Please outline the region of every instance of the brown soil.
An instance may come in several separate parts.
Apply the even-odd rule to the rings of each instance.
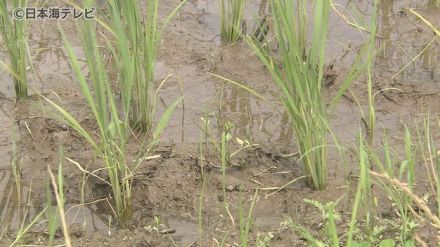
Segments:
[[[134,181],[133,199],[134,219],[123,229],[110,220],[112,213],[107,201],[110,191],[106,184],[90,177],[84,188],[87,205],[79,207],[83,174],[75,165],[64,160],[67,217],[75,246],[214,246],[225,237],[229,247],[239,244],[239,208],[241,196],[246,213],[251,203],[255,190],[259,187],[254,210],[250,246],[255,246],[257,235],[272,233],[274,237],[269,246],[306,246],[306,242],[292,231],[280,225],[285,215],[314,232],[322,230],[322,216],[318,211],[304,203],[305,198],[326,202],[334,201],[344,196],[337,208],[343,219],[338,226],[342,232],[350,218],[352,200],[349,193],[356,183],[355,178],[346,179],[346,175],[357,170],[356,151],[358,130],[363,128],[360,110],[366,111],[366,82],[361,79],[354,84],[331,116],[331,124],[342,145],[348,149],[348,167],[344,166],[335,149],[330,147],[329,162],[330,179],[327,188],[324,192],[311,191],[301,179],[272,195],[272,191],[263,188],[279,187],[303,175],[301,167],[295,163],[295,158],[280,158],[278,154],[295,153],[296,149],[293,132],[278,96],[278,91],[264,67],[245,44],[225,45],[219,42],[219,19],[217,1],[189,0],[167,29],[161,44],[156,76],[158,82],[171,73],[175,75],[166,84],[161,93],[158,115],[181,93],[180,78],[183,84],[184,104],[179,106],[172,118],[158,151],[163,157],[144,162]],[[393,76],[434,38],[433,32],[403,9],[407,7],[415,8],[435,25],[440,26],[439,10],[434,8],[431,1],[381,0],[378,44],[380,48],[375,69],[375,90],[379,91],[376,100],[378,126],[376,140],[379,148],[382,130],[388,130],[393,144],[402,144],[404,124],[415,127],[415,122],[430,114],[437,117],[440,103],[440,44],[436,42],[402,73]],[[47,165],[54,171],[58,167],[60,145],[64,147],[66,157],[72,158],[91,171],[99,168],[99,162],[93,158],[93,151],[74,131],[61,121],[44,100],[34,95],[27,101],[15,103],[12,82],[7,73],[1,73],[0,79],[0,231],[8,227],[0,246],[7,246],[16,235],[27,201],[25,194],[20,202],[17,198],[14,179],[11,172],[12,140],[16,140],[22,175],[23,191],[32,191],[28,215],[30,219],[43,209],[46,203]],[[57,23],[48,21],[44,28],[32,22],[31,51],[36,70],[42,79],[31,82],[34,88],[53,100],[58,100],[91,131],[95,127],[67,60],[59,33],[47,31],[57,29]],[[328,50],[327,75],[335,79],[324,91],[329,96],[336,92],[358,49],[367,36],[349,25],[332,11],[329,26],[330,30]],[[234,123],[233,136],[259,144],[258,148],[244,152],[242,157],[232,161],[238,165],[226,169],[226,197],[223,196],[220,160],[216,151],[211,147],[203,154],[207,162],[199,161],[200,117],[208,115],[214,135],[217,139],[226,121]],[[33,227],[23,242],[44,246],[47,240],[46,225],[42,222]],[[215,73],[247,85],[268,99],[272,105],[258,99],[242,89],[214,78],[208,72]],[[394,210],[386,197],[378,195],[382,199],[377,212],[381,219],[395,220]],[[68,21],[61,23],[80,56],[81,50],[73,24]],[[370,11],[371,1],[355,1],[337,0],[344,10],[350,2],[364,12]],[[437,233],[428,226],[420,226],[419,235],[424,241],[433,243]],[[253,16],[260,8],[260,1],[248,1],[247,22],[252,24]],[[181,1],[175,0],[161,0],[163,16]],[[420,196],[429,193],[425,186],[424,168],[420,165]],[[204,164],[206,187],[202,194],[201,164]],[[391,226],[382,237],[398,234]],[[199,218],[199,202],[202,197],[202,219]],[[229,216],[223,205],[226,201],[229,205]],[[7,56],[0,49],[0,60]],[[48,6],[56,5],[56,1],[49,1]],[[360,107],[355,103],[355,98],[359,99]],[[199,223],[204,231],[199,233]]]

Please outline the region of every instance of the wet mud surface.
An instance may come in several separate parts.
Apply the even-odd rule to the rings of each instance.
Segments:
[[[329,186],[324,192],[311,191],[301,178],[279,191],[274,189],[302,176],[302,169],[293,158],[283,158],[279,155],[297,152],[294,137],[276,87],[271,81],[271,77],[246,44],[224,45],[219,40],[219,18],[217,0],[189,0],[167,28],[161,43],[155,76],[158,83],[168,75],[172,74],[160,94],[158,116],[162,113],[164,108],[183,93],[185,102],[177,108],[157,150],[161,157],[144,162],[134,180],[133,191],[134,220],[123,229],[115,224],[108,201],[111,190],[102,182],[92,177],[88,179],[83,189],[84,174],[71,162],[63,160],[64,165],[67,219],[75,246],[215,246],[225,238],[228,246],[236,246],[239,241],[239,209],[241,200],[246,211],[250,207],[256,189],[251,246],[256,246],[257,235],[273,234],[270,246],[306,246],[306,242],[290,230],[280,225],[286,215],[313,231],[322,229],[322,215],[302,201],[306,198],[327,202],[336,200],[345,195],[338,207],[343,219],[338,226],[341,230],[346,229],[351,210],[350,192],[356,185],[356,180],[346,179],[345,175],[357,171],[356,151],[358,131],[364,129],[361,111],[367,111],[366,82],[362,77],[354,83],[339,105],[331,114],[331,125],[340,142],[348,151],[347,166],[343,166],[336,149],[329,148]],[[7,73],[0,73],[0,224],[0,233],[4,232],[0,245],[7,246],[14,237],[26,212],[30,220],[46,206],[47,166],[56,171],[59,161],[59,147],[63,146],[65,156],[74,160],[91,171],[100,167],[90,147],[69,127],[60,119],[44,100],[35,94],[27,101],[15,103],[12,82]],[[440,10],[436,9],[433,1],[407,1],[389,0],[380,2],[378,52],[374,73],[378,127],[376,140],[380,146],[381,131],[388,130],[392,143],[402,143],[404,124],[412,128],[429,114],[434,120],[440,109],[440,41],[430,29],[404,9],[409,7],[414,8],[439,28]],[[59,33],[47,31],[57,29],[57,23],[49,21],[43,24],[32,24],[30,48],[38,78],[33,79],[31,85],[45,96],[62,104],[90,130],[96,129],[68,62]],[[325,90],[326,97],[335,94],[359,48],[368,36],[345,22],[342,17],[355,8],[368,17],[372,1],[352,1],[338,0],[330,17],[327,53],[328,74],[333,78]],[[226,195],[222,190],[222,176],[218,151],[208,145],[200,160],[201,116],[210,120],[213,138],[219,138],[225,122],[233,122],[232,136],[249,141],[259,147],[244,152],[226,172]],[[46,222],[35,225],[26,239],[28,243],[44,246],[47,240]],[[255,0],[247,3],[246,20],[251,27],[256,14],[268,15],[270,11]],[[15,158],[19,160],[24,194],[18,199],[10,162]],[[268,100],[264,102],[241,88],[213,77],[209,72],[246,84]],[[81,48],[72,23],[60,23],[81,58]],[[161,15],[165,16],[180,2],[176,0],[161,0]],[[384,217],[392,219],[391,203],[385,199],[378,209]],[[427,242],[435,238],[436,232],[422,225],[419,235]],[[0,49],[0,59],[5,59],[6,54]],[[425,193],[424,184],[420,184],[420,193]],[[13,139],[17,143],[14,156]],[[229,215],[225,208],[225,201],[229,206]],[[86,204],[80,205],[82,195]],[[415,62],[410,61],[421,52]]]

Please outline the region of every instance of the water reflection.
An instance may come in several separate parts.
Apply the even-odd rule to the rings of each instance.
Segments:
[[[438,76],[435,72],[438,57],[439,43],[431,40],[436,36],[415,17],[406,11],[407,8],[416,8],[429,19],[438,21],[439,15],[435,15],[431,11],[421,12],[426,8],[429,10],[437,7],[436,1],[405,1],[390,0],[379,2],[379,20],[378,24],[379,34],[379,51],[377,59],[377,75],[387,78],[394,77],[405,80],[415,80],[419,81],[438,80]]]
[[[223,124],[228,121],[234,123],[233,135],[240,138],[246,138],[260,144],[278,143],[276,145],[284,145],[291,142],[294,136],[288,113],[281,107],[277,110],[273,108],[281,104],[277,100],[274,105],[259,99],[239,87],[225,83],[221,83],[218,90],[219,110],[218,127],[218,133],[222,132]]]
[[[222,82],[219,91],[219,127],[222,128],[223,124],[228,121],[234,124],[233,135],[237,137],[249,137],[252,132],[253,126],[252,122],[253,122],[249,95],[241,89],[234,86],[228,85],[224,82]],[[223,131],[219,129],[219,134]]]
[[[268,5],[268,1],[266,0],[261,0],[258,11],[258,15],[261,16],[265,16],[269,14],[266,11]]]
[[[5,232],[15,231],[31,223],[36,216],[43,211],[47,204],[44,198],[44,192],[39,191],[37,195],[32,186],[32,182],[30,184],[22,183],[20,188],[25,194],[19,198],[14,177],[8,167],[0,170],[0,192],[2,196],[0,198],[0,214],[1,224],[0,231],[4,230]],[[67,203],[65,206],[66,220],[69,225],[76,224],[81,225],[85,231],[89,233],[99,231],[103,232],[109,229],[108,220],[106,215],[98,213],[97,207],[92,204],[83,206],[77,204]],[[43,216],[32,229],[38,232],[47,230],[46,216]],[[56,207],[56,202],[52,202],[52,207]],[[25,178],[31,181],[33,179]]]
[[[393,13],[394,7],[394,0],[389,0],[387,1],[380,1],[378,6],[379,10],[379,17],[380,19],[379,24],[379,28],[378,33],[380,34],[379,43],[380,48],[378,58],[379,61],[383,61],[390,56],[391,48],[391,35],[392,31],[391,18]]]

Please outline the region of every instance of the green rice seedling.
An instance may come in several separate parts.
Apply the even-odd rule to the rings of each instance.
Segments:
[[[48,245],[52,247],[55,239],[56,231],[58,228],[59,215],[57,206],[52,206],[52,193],[50,185],[50,181],[47,181],[46,190],[46,202],[48,206],[47,210],[46,211],[46,216],[48,224],[48,230],[47,228],[48,238]]]
[[[148,132],[151,130],[155,108],[155,97],[154,74],[158,46],[160,42],[163,31],[171,19],[183,5],[186,1],[182,1],[166,19],[162,25],[159,24],[158,12],[159,0],[155,0],[147,1],[146,11],[145,15],[138,10],[142,9],[138,1],[134,0],[121,1],[113,0],[108,0],[111,14],[111,28],[117,40],[117,44],[113,52],[113,56],[116,61],[116,68],[124,105],[125,112],[130,112],[130,123],[133,129]]]
[[[243,191],[240,192],[239,213],[239,218],[240,238],[240,246],[242,247],[246,247],[250,246],[250,237],[249,235],[252,224],[252,219],[253,211],[258,193],[258,189],[257,188],[252,199],[252,201],[248,211],[247,215],[245,215],[243,203]]]
[[[294,4],[292,0],[271,0],[270,4],[272,12],[275,35],[280,48],[280,54],[283,68],[277,65],[275,55],[271,54],[260,43],[248,38],[248,43],[271,73],[274,80],[281,90],[283,102],[289,113],[295,130],[305,172],[308,176],[308,182],[311,187],[317,190],[325,189],[327,175],[326,153],[327,137],[327,122],[324,106],[321,100],[321,88],[324,70],[324,52],[326,41],[328,17],[330,0],[315,1],[312,45],[306,57],[304,57],[305,42],[300,40],[302,36],[297,34],[304,32],[298,30],[297,25],[299,24],[293,14]],[[305,3],[305,1],[298,1],[298,3]],[[304,17],[298,17],[301,21]],[[300,13],[305,14],[305,10]]]
[[[222,41],[227,42],[231,42],[233,43],[238,41],[241,37],[243,30],[243,20],[244,8],[247,0],[219,0],[221,21],[221,37]]]
[[[301,159],[309,184],[315,190],[324,190],[327,179],[327,136],[329,132],[328,119],[328,110],[334,108],[353,81],[364,69],[362,57],[371,47],[366,45],[361,49],[350,70],[337,93],[327,106],[321,98],[321,90],[323,85],[324,67],[324,56],[328,27],[328,17],[330,5],[330,0],[314,1],[312,38],[308,41],[307,18],[307,5],[309,1],[301,0],[294,1],[288,0],[271,0],[270,4],[272,12],[275,37],[279,47],[279,55],[275,54],[260,43],[251,38],[246,39],[250,46],[270,72],[274,81],[281,91],[281,97],[289,115],[296,134],[297,144],[301,155]],[[294,14],[295,5],[299,11]],[[279,65],[277,61],[282,61]]]
[[[64,193],[64,176],[62,167],[63,167],[62,159],[64,158],[63,152],[60,147],[60,153],[59,157],[60,159],[58,167],[58,173],[56,178],[48,165],[47,167],[50,177],[57,204],[57,212],[59,213],[59,217],[61,221],[62,229],[64,237],[64,241],[67,247],[72,247],[71,239],[70,238],[67,223],[65,216],[65,212],[64,207],[66,199]],[[57,222],[49,221],[49,230],[53,230],[57,224]],[[53,235],[52,238],[53,241]]]
[[[8,6],[8,0],[0,0],[0,31],[3,43],[9,56],[9,66],[0,61],[0,63],[13,77],[15,91],[17,100],[25,99],[28,95],[27,68],[27,55],[28,51],[26,37],[26,21],[14,19],[13,20],[12,9],[25,7],[27,2],[26,0],[16,0],[12,1],[12,5]]]
[[[79,34],[87,63],[87,68],[89,72],[90,83],[89,84],[85,73],[81,70],[80,63],[75,54],[72,47],[62,31],[62,35],[71,65],[79,83],[83,95],[91,111],[98,129],[96,137],[87,131],[73,116],[60,106],[47,98],[50,103],[81,136],[92,146],[108,173],[109,181],[112,188],[113,200],[116,211],[116,216],[122,224],[131,218],[132,213],[131,204],[132,197],[131,192],[132,181],[134,175],[146,156],[154,149],[172,114],[181,100],[181,98],[172,103],[166,110],[150,135],[135,138],[141,142],[137,151],[138,157],[134,160],[127,156],[127,144],[133,132],[130,123],[132,116],[135,112],[131,110],[132,102],[137,100],[134,92],[136,67],[132,67],[131,61],[136,59],[138,55],[128,53],[128,43],[129,38],[122,24],[116,19],[112,29],[108,30],[116,35],[119,54],[109,39],[107,43],[108,48],[121,57],[121,60],[116,59],[118,77],[124,80],[121,91],[122,95],[121,108],[117,103],[118,96],[111,87],[112,83],[109,79],[109,72],[105,67],[98,43],[97,34],[93,22],[86,20],[78,23]],[[94,7],[94,0],[85,1],[85,7]],[[112,11],[116,11],[115,2]],[[157,95],[159,88],[152,95]]]

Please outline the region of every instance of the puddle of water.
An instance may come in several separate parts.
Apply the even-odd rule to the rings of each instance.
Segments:
[[[175,219],[172,219],[168,220],[170,227],[176,230],[176,232],[172,234],[173,241],[178,245],[176,246],[189,246],[199,240],[199,236],[197,226],[198,228],[197,224],[191,222],[180,220]]]
[[[269,216],[259,216],[255,218],[255,225],[258,226],[258,230],[262,232],[269,232],[274,230],[280,228],[280,223],[284,220],[280,217],[276,217],[268,215]]]
[[[15,182],[12,175],[8,172],[4,172],[0,171],[0,188],[4,188],[5,192],[0,199],[0,215],[4,225],[1,227],[5,227],[10,231],[16,231],[22,227],[23,218],[26,217],[25,226],[31,222],[35,216],[42,212],[46,204],[38,200],[31,200],[29,205],[27,207],[27,202],[22,200],[20,205],[16,197]],[[75,231],[79,230],[87,234],[91,234],[95,232],[100,232],[104,233],[114,230],[113,222],[110,221],[103,215],[96,213],[97,209],[92,207],[93,206],[82,207],[72,204],[66,204],[65,207],[67,225],[72,227]],[[32,227],[32,231],[39,232],[44,232],[47,228],[47,223],[44,215],[37,224]],[[23,187],[23,191],[28,191],[28,188]]]
[[[16,197],[14,192],[15,186],[13,182],[13,177],[11,173],[10,157],[10,153],[12,149],[9,133],[11,133],[5,129],[12,120],[6,114],[10,109],[9,102],[0,99],[0,219],[2,220],[0,226],[0,232],[8,224],[11,217],[19,211],[13,206],[17,204]],[[0,73],[0,80],[2,80],[4,73]],[[0,91],[5,84],[0,83]]]
[[[27,176],[27,170],[31,167],[26,167],[26,163],[22,163],[22,172],[23,176],[21,186],[21,197],[19,201],[16,185],[15,178],[12,173],[11,161],[12,153],[11,135],[13,127],[9,126],[13,121],[12,116],[7,116],[5,112],[12,112],[13,106],[13,102],[5,101],[0,101],[0,219],[2,220],[0,226],[0,232],[5,228],[14,231],[18,230],[21,226],[24,217],[26,217],[25,225],[27,224],[39,213],[43,210],[46,202],[42,201],[44,197],[44,191],[34,191],[37,182],[30,176],[34,175]],[[96,213],[97,209],[92,206],[84,207],[77,207],[72,204],[68,204],[64,207],[67,213],[66,217],[68,224],[78,224],[85,227],[85,231],[89,233],[97,231],[108,231],[108,221],[104,216]],[[42,231],[46,229],[45,224],[35,226],[36,231]],[[31,201],[27,201],[30,188],[32,192]],[[39,193],[36,197],[35,193]]]
[[[10,162],[10,158],[8,154],[13,149],[10,147],[11,143],[9,133],[11,132],[6,129],[8,126],[12,121],[12,119],[7,115],[7,111],[9,111],[11,107],[10,108],[10,104],[13,102],[8,102],[8,104],[4,103],[1,99],[0,102],[0,169],[8,166]]]
[[[376,72],[377,76],[388,78],[395,74],[413,58],[434,36],[429,33],[418,34],[413,31],[419,28],[414,17],[400,14],[404,8],[415,8],[423,10],[432,8],[436,3],[431,0],[418,0],[412,1],[390,0],[381,2],[379,9],[379,45],[383,48],[378,56]],[[273,135],[284,136],[283,129],[273,124],[282,122],[283,117],[271,109],[262,109],[259,103],[242,90],[227,86],[220,89],[214,84],[223,96],[217,103],[223,104],[218,113],[225,120],[233,120],[237,127],[236,132],[240,135],[249,136],[249,133],[257,133],[264,139],[275,139]],[[327,49],[327,62],[336,62],[339,67],[350,66],[355,56],[355,48],[363,44],[368,37],[366,33],[361,34],[356,28],[349,25],[337,14],[331,11],[329,22],[329,43]],[[421,56],[420,61],[409,67],[401,76],[407,80],[439,80],[440,69],[436,68],[440,57],[435,55],[440,53],[440,48],[437,42]],[[212,36],[218,34],[219,26],[218,1],[194,1],[194,7],[199,13],[198,19],[205,25],[204,32]],[[356,1],[338,0],[334,2],[340,11],[347,7],[352,15],[365,13],[367,22],[372,9],[372,1]],[[224,62],[231,63],[231,69],[224,74],[237,74],[236,78],[241,78],[249,84],[253,82],[253,78],[249,78],[248,70],[245,65],[249,60],[242,63],[236,58],[242,55],[244,49],[238,52],[232,52],[231,58],[237,59]],[[253,19],[258,12],[268,14],[268,9],[259,7],[266,1],[249,1],[246,10],[245,19]],[[197,93],[193,94],[191,90],[186,90],[187,97],[199,99],[213,97],[208,92],[201,94]],[[191,80],[185,80],[185,88],[205,84],[198,78],[189,77]],[[204,112],[200,111],[186,112],[186,116],[194,114],[198,117],[189,116],[189,119],[196,119]],[[254,90],[267,82],[258,83],[251,85]],[[188,131],[187,125],[184,125],[184,131]],[[434,20],[439,21],[434,14]],[[414,53],[409,56],[409,51]],[[219,97],[217,93],[214,97]]]
[[[380,13],[379,30],[379,44],[382,48],[378,55],[378,65],[379,69],[378,74],[382,76],[393,76],[402,68],[406,65],[423,50],[425,50],[420,57],[396,78],[403,80],[418,80],[439,81],[438,64],[440,57],[435,54],[440,54],[440,46],[439,42],[432,42],[435,36],[432,31],[406,10],[406,8],[413,8],[431,21],[437,27],[440,23],[439,16],[440,10],[436,6],[435,1],[399,1],[392,0],[388,1],[381,1],[379,8]]]
[[[78,224],[82,226],[87,233],[100,232],[106,232],[109,230],[113,230],[114,228],[112,225],[113,222],[109,221],[109,219],[103,215],[96,212],[97,210],[95,206],[91,205],[92,206],[79,207],[76,205],[70,204],[65,205],[66,215],[66,220],[69,225]]]

